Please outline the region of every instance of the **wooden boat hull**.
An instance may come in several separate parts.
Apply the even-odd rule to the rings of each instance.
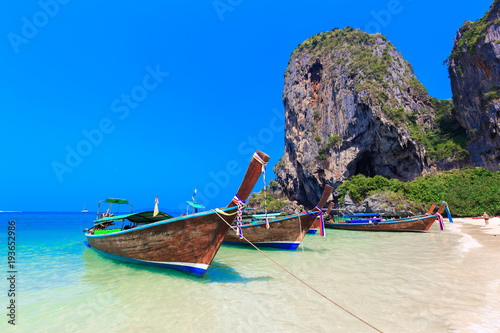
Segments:
[[[269,221],[270,229],[267,229],[265,222],[242,225],[242,232],[244,237],[258,247],[270,247],[289,250],[295,250],[298,246],[314,221],[315,217],[310,217],[305,214],[302,214]],[[239,245],[250,245],[245,239],[241,239],[236,234],[235,229],[231,229],[227,233],[224,239],[224,244]]]
[[[320,225],[320,220],[321,219],[317,218],[315,220],[308,231],[308,234],[315,234],[319,231]]]
[[[94,235],[86,234],[88,246],[105,256],[118,260],[140,264],[173,269],[197,276],[202,277],[205,273],[217,252],[226,234],[230,227],[213,212],[206,212],[172,219],[114,233],[102,235]],[[236,212],[236,207],[223,209],[228,213]],[[236,214],[224,218],[231,224]]]
[[[427,231],[437,219],[437,215],[424,215],[413,217],[383,221],[378,223],[349,223],[345,222],[341,223],[337,222],[325,222],[325,227],[333,229],[365,231]]]
[[[239,237],[234,230],[229,230],[223,243],[235,245],[251,245],[247,242],[249,241],[258,247],[270,247],[291,250],[295,250],[298,246],[316,219],[316,216],[310,216],[304,213],[300,214],[276,219],[269,222],[270,228],[267,230],[265,222],[248,224],[242,225],[242,231],[244,238]],[[326,185],[317,207],[323,207],[334,189],[330,186]]]

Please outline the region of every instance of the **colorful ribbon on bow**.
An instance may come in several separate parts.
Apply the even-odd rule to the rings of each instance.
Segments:
[[[436,215],[438,218],[438,220],[440,225],[440,229],[443,230],[444,230],[443,217],[440,215],[442,214],[436,213]]]
[[[268,220],[267,213],[267,199],[266,186],[265,175],[266,167],[267,163],[259,156],[257,152],[255,152],[253,156],[258,162],[262,164],[262,169],[264,185],[264,195],[265,201],[264,199],[265,207],[265,216],[266,228],[269,229],[270,227]]]
[[[448,218],[450,223],[454,223],[450,212],[448,207],[447,203],[443,201],[442,203],[444,204],[447,212]]]
[[[312,214],[306,211],[304,211],[308,216],[313,217],[318,217],[319,214],[320,220],[320,235],[324,237],[325,237],[325,229],[323,217],[322,210],[319,206],[314,207],[318,210],[318,213],[316,214]]]
[[[237,225],[236,234],[241,238],[243,238],[242,229],[242,213],[245,206],[245,202],[236,195],[235,196],[232,201],[234,203],[237,205]]]
[[[427,215],[431,215],[436,207],[437,207],[437,204],[436,203],[432,203],[431,208],[429,210],[426,214]]]

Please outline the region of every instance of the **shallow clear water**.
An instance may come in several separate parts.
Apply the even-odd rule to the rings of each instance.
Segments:
[[[0,213],[0,244],[5,244],[8,219],[17,220],[18,304],[15,331],[60,332],[135,332],[139,331],[166,332],[270,332],[281,331],[304,332],[375,332],[372,328],[345,312],[292,277],[263,255],[252,249],[229,246],[222,246],[204,278],[199,279],[178,272],[123,263],[102,257],[83,245],[83,229],[89,225],[94,215],[78,213]],[[435,224],[428,233],[382,233],[327,230],[327,238],[309,234],[297,251],[264,250],[268,255],[327,297],[384,332],[500,332],[500,236],[483,234],[476,226],[446,223],[444,232]],[[8,303],[6,283],[1,283],[0,303],[4,309]],[[0,331],[12,330],[3,311]],[[2,266],[6,267],[6,250],[2,251]]]

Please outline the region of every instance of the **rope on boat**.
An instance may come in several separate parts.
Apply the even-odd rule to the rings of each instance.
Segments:
[[[215,211],[218,212],[218,213],[229,217],[230,216],[232,216],[238,213],[237,212],[236,210],[234,213],[227,213],[217,208],[216,207]]]
[[[316,289],[294,274],[287,269],[261,250],[245,237],[243,235],[242,238],[262,254],[286,272],[303,284],[311,289],[324,298],[344,311],[365,324],[370,327],[379,332],[383,333],[384,332],[364,320],[345,308],[340,305]],[[223,221],[231,228],[233,229],[230,223],[227,222],[222,216],[218,214],[217,210],[213,210],[219,217]]]
[[[245,202],[236,194],[232,201],[234,203],[237,205],[237,225],[236,234],[239,236],[240,240],[243,236],[242,229],[242,213],[245,206]]]

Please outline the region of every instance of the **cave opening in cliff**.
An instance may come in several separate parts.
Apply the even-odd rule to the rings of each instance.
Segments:
[[[367,177],[373,177],[376,175],[375,172],[375,168],[373,164],[374,158],[375,158],[372,153],[368,152],[364,152],[356,162],[355,167],[354,175],[361,174],[362,174]]]
[[[321,72],[323,69],[323,67],[319,60],[316,60],[316,61],[312,66],[309,71],[312,83],[319,83],[321,79]]]

